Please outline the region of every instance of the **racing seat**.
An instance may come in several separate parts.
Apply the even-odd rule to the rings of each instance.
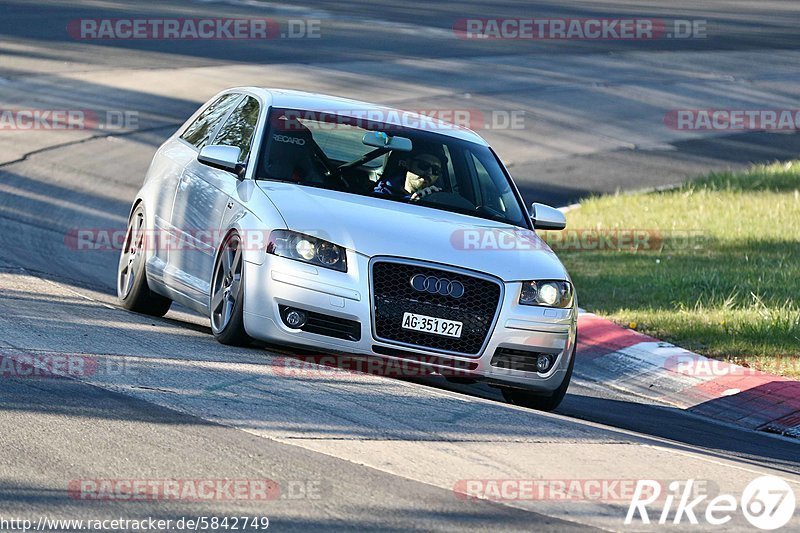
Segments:
[[[263,168],[264,174],[270,178],[308,184],[323,185],[326,179],[326,169],[315,154],[315,142],[311,132],[308,128],[296,121],[292,122],[290,127],[286,120],[282,117],[274,121],[269,133],[270,137],[267,146],[268,157]]]

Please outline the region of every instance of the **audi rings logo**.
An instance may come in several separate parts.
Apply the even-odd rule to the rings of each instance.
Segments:
[[[412,277],[410,281],[412,288],[420,292],[426,292],[432,294],[438,294],[444,296],[449,296],[455,298],[459,298],[463,296],[465,290],[463,284],[459,282],[433,276],[428,276],[421,274],[417,274]]]

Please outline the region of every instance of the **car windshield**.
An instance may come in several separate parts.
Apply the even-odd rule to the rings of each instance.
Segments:
[[[424,129],[404,127],[331,113],[323,113],[292,109],[272,109],[255,178],[290,182],[394,201],[415,203],[422,206],[465,214],[528,228],[525,214],[507,176],[493,153],[488,147]]]

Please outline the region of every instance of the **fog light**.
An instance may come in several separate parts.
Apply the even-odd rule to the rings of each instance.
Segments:
[[[541,373],[547,372],[551,367],[553,363],[553,357],[548,354],[539,354],[536,360],[537,371]]]
[[[300,328],[305,325],[307,321],[307,317],[306,313],[300,310],[292,309],[288,309],[284,315],[284,321],[286,325],[290,327],[295,329]]]

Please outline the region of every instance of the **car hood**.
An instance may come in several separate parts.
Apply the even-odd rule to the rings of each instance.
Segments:
[[[395,201],[273,181],[259,181],[258,186],[278,209],[290,229],[327,240],[369,257],[380,256],[404,257],[456,266],[492,274],[506,281],[538,279],[569,279],[560,261],[543,240],[531,230],[460,214]]]

